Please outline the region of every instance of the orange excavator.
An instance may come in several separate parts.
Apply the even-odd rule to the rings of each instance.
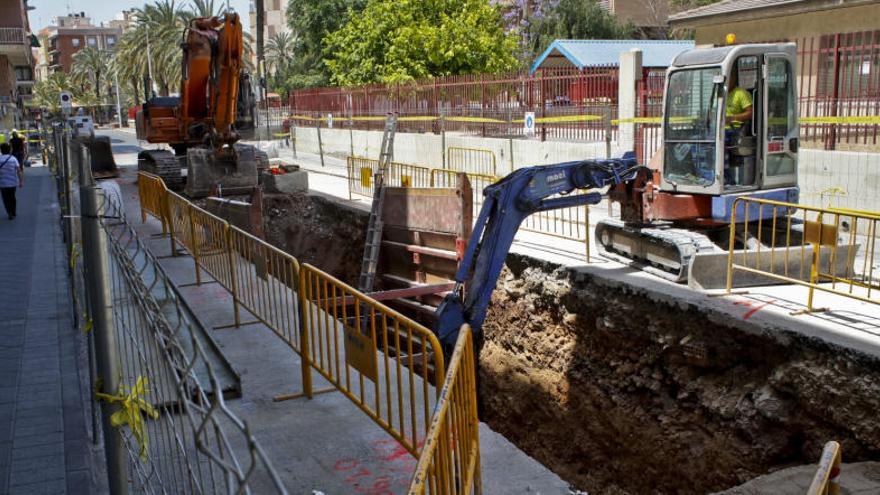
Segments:
[[[243,46],[242,27],[238,14],[230,12],[221,17],[197,18],[191,21],[184,34],[182,65],[182,78],[179,97],[153,97],[148,99],[136,116],[138,138],[154,144],[168,144],[173,151],[158,149],[140,151],[138,159],[139,169],[161,176],[169,187],[179,189],[185,184],[185,193],[191,197],[204,197],[216,189],[228,194],[248,193],[257,183],[258,169],[268,164],[266,154],[252,146],[237,143],[240,137],[236,127],[236,119],[242,115],[251,115],[253,110],[237,108],[241,101],[253,102],[253,98],[242,98],[239,92],[249,90],[247,74],[243,72]]]

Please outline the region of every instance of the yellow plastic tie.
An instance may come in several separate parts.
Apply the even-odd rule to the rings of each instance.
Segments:
[[[159,414],[151,405],[140,397],[148,393],[146,386],[148,382],[147,377],[138,377],[135,387],[120,386],[120,391],[118,395],[112,395],[99,392],[95,394],[96,399],[104,400],[110,403],[121,403],[121,408],[111,415],[111,426],[118,427],[128,425],[131,432],[140,445],[140,456],[142,461],[146,459],[146,452],[148,445],[148,441],[145,424],[142,413],[154,420],[158,419]]]
[[[80,248],[78,244],[74,244],[71,246],[70,261],[70,269],[73,270],[75,269],[76,260],[80,253]]]
[[[92,319],[87,317],[86,315],[83,315],[83,319],[87,320],[83,328],[83,332],[85,333],[89,333],[93,328],[94,324]]]

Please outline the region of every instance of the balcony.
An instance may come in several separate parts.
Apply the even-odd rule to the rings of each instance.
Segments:
[[[27,65],[31,63],[31,52],[30,39],[25,29],[21,28],[16,28],[2,27],[0,30],[0,55],[5,56],[9,59],[9,62],[15,65]]]
[[[16,28],[2,27],[0,30],[0,45],[29,45],[30,41],[25,30],[21,28]]]

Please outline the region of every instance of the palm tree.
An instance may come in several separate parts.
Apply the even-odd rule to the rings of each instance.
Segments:
[[[271,36],[266,45],[266,55],[267,71],[270,66],[273,70],[273,73],[278,74],[286,75],[294,60],[294,49],[297,41],[296,37],[285,31],[282,31]]]
[[[182,52],[180,46],[187,26],[193,18],[214,16],[222,13],[222,7],[217,7],[217,0],[191,0],[184,9],[176,0],[158,0],[135,10],[137,24],[125,33],[117,47],[115,55],[120,80],[125,81],[135,96],[135,104],[140,102],[140,89],[148,68],[152,65],[154,82],[162,96],[167,96],[180,81]],[[245,67],[250,68],[249,57],[250,49],[249,36],[245,32]]]
[[[89,86],[94,91],[96,99],[100,101],[101,97],[102,77],[108,73],[109,65],[110,61],[109,54],[102,50],[92,47],[87,47],[76,53],[73,58],[73,64],[71,68],[71,77],[84,87]]]
[[[33,93],[34,95],[33,100],[35,105],[42,108],[46,108],[54,112],[58,111],[60,107],[60,93],[63,91],[74,93],[74,85],[66,73],[58,71],[50,75],[44,80],[37,82],[34,87]]]

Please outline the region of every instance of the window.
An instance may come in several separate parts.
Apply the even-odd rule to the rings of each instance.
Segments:
[[[797,127],[795,107],[796,103],[791,66],[788,60],[781,57],[767,57],[767,132],[766,141],[767,145],[766,168],[768,176],[786,175],[795,173],[795,158],[785,151],[785,141],[797,136]]]
[[[73,47],[79,47],[81,43],[81,40],[78,38],[72,38],[71,42]]]
[[[108,46],[111,46],[115,45],[116,41],[116,37],[111,35],[106,37],[106,42]]]
[[[721,73],[720,67],[711,68],[682,70],[672,73],[669,79],[664,131],[666,146],[664,158],[664,175],[668,181],[684,185],[708,186],[715,182],[715,139],[718,114],[717,103],[719,86],[714,82]]]
[[[97,45],[97,38],[95,37],[88,37],[87,40],[87,45],[90,47],[96,47]]]
[[[33,80],[33,75],[30,67],[24,66],[18,66],[14,68],[16,80],[19,81],[29,81]]]

